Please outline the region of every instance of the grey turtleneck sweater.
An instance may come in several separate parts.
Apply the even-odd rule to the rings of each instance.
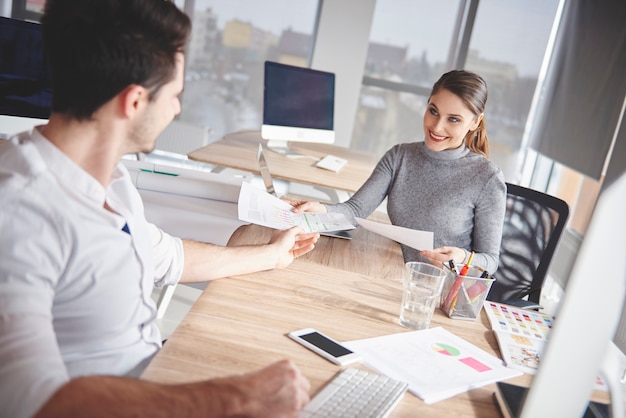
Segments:
[[[327,206],[328,212],[341,212],[356,225],[354,217],[367,218],[387,196],[387,210],[392,224],[413,229],[434,232],[434,247],[453,246],[476,252],[472,264],[493,273],[497,270],[506,200],[506,187],[503,173],[495,164],[483,156],[471,151],[464,145],[457,149],[435,152],[428,149],[423,141],[394,145],[380,160],[370,177],[356,193],[346,202]],[[417,250],[403,245],[402,250],[405,261],[424,261]]]

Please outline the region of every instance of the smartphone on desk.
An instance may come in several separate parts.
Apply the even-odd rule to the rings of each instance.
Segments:
[[[296,331],[291,332],[287,335],[292,339],[326,359],[338,365],[347,365],[359,361],[362,357],[331,338],[312,328],[306,328]]]

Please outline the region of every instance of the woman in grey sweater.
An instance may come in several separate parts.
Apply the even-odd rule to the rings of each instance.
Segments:
[[[423,119],[424,141],[394,145],[380,160],[369,178],[355,194],[344,203],[328,205],[309,201],[293,203],[295,212],[342,212],[356,225],[354,217],[367,218],[387,196],[387,211],[392,224],[409,228],[434,232],[434,251],[419,251],[403,245],[402,249],[405,261],[425,261],[437,264],[453,260],[458,264],[467,262],[471,250],[475,252],[472,264],[493,273],[497,269],[505,208],[506,188],[503,172],[488,157],[488,143],[483,114],[487,98],[487,85],[479,75],[463,70],[455,70],[442,75],[433,87]]]

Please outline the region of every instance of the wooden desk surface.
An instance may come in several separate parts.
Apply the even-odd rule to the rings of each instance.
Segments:
[[[355,192],[367,179],[374,168],[377,161],[373,154],[328,144],[299,143],[294,142],[289,145],[293,150],[314,158],[290,158],[265,148],[265,155],[273,177],[279,179],[351,192]],[[192,152],[187,156],[191,159],[227,167],[249,171],[258,174],[257,153],[259,143],[264,143],[260,136],[260,131],[243,131],[228,135],[217,141]],[[329,154],[346,159],[346,163],[339,173],[315,167],[317,160]]]
[[[408,331],[398,324],[401,290],[398,282],[389,278],[378,278],[305,262],[296,263],[289,269],[228,278],[210,284],[145,372],[142,378],[154,381],[173,383],[181,383],[254,371],[283,358],[291,358],[312,384],[312,393],[316,393],[340,368],[285,337],[287,332],[306,327],[314,327],[339,340],[352,340]],[[497,412],[492,400],[493,385],[489,385],[431,405],[408,393],[394,411],[392,417],[426,417],[459,416],[498,417]],[[432,325],[442,325],[459,336],[475,343],[495,355],[497,344],[482,322],[454,322],[437,310]]]
[[[340,369],[336,366],[290,340],[285,333],[305,327],[315,327],[341,341],[346,341],[408,331],[398,323],[401,295],[402,256],[398,244],[359,227],[354,232],[352,241],[322,236],[314,251],[296,260],[288,268],[233,277],[211,282],[144,373],[142,378],[158,382],[181,383],[254,371],[283,358],[293,359],[311,382],[313,395]],[[391,417],[439,417],[451,414],[460,417],[499,417],[491,396],[494,389],[492,384],[431,405],[407,392]],[[432,326],[440,325],[494,355],[498,355],[497,344],[484,317],[475,322],[458,321],[447,318],[438,308],[433,318]],[[230,240],[229,245],[247,244],[264,241],[271,232],[265,228],[251,225],[239,228]]]
[[[337,269],[364,274],[373,277],[396,277],[399,281],[402,276],[404,264],[399,245],[388,239],[362,228],[358,228],[351,231],[353,236],[352,240],[341,239],[321,236],[314,250],[299,258],[297,262],[307,261],[319,265],[333,267]],[[266,243],[270,238],[272,230],[258,225],[251,224],[239,227],[232,235],[227,245],[250,245]],[[383,222],[389,222],[387,215],[379,212],[375,212],[367,219]]]
[[[340,368],[290,340],[286,335],[289,331],[312,326],[341,341],[347,341],[409,331],[398,323],[401,295],[402,258],[398,244],[361,228],[354,231],[353,240],[321,237],[314,251],[296,260],[288,268],[233,277],[216,281],[208,285],[193,307],[143,374],[142,379],[167,383],[183,383],[255,371],[283,358],[292,358],[311,383],[313,396]],[[491,396],[496,384],[490,384],[427,406],[422,400],[407,392],[390,417],[500,417]],[[478,321],[463,321],[450,319],[437,308],[431,326],[441,326],[490,353],[499,357],[498,345],[484,313]],[[238,228],[228,245],[248,244],[265,240],[270,232],[265,228],[252,225]],[[532,377],[524,375],[508,381],[529,386]]]

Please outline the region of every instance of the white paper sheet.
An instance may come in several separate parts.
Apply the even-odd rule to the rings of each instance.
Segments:
[[[423,231],[387,224],[372,221],[360,218],[355,218],[358,224],[371,231],[388,238],[418,250],[433,250],[434,233],[429,231]]]
[[[238,215],[240,220],[276,229],[284,230],[296,226],[300,226],[307,232],[326,232],[353,229],[355,228],[342,213],[292,213],[293,207],[288,203],[262,190],[253,187],[248,182],[242,182],[238,203]]]
[[[409,384],[409,391],[429,404],[449,398],[455,395],[487,384],[521,375],[521,371],[505,367],[502,360],[484,351],[441,327],[436,327],[424,330],[406,332],[343,343],[346,347],[363,356],[365,364],[380,373]]]

